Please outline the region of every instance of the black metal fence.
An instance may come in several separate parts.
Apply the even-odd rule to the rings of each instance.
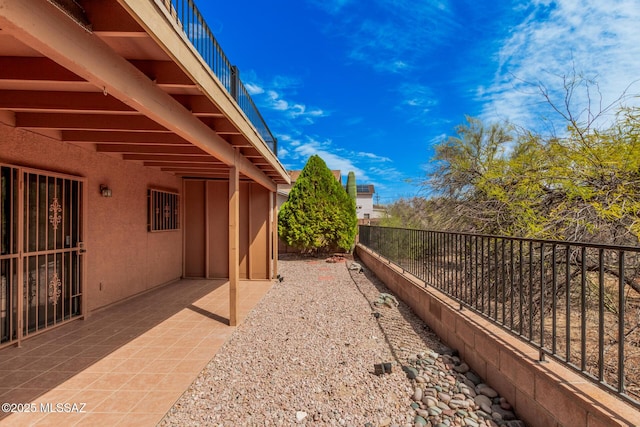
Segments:
[[[206,63],[233,98],[274,154],[277,154],[277,140],[272,134],[246,88],[240,79],[238,69],[230,63],[195,4],[194,0],[163,0],[164,5],[171,16],[182,29],[185,34]]]
[[[576,242],[526,239],[485,235],[367,226],[359,226],[359,242],[424,282],[426,286],[433,286],[458,301],[460,306],[474,310],[536,347],[541,361],[548,356],[582,374],[598,385],[612,391],[636,407],[640,406],[640,248],[577,243]]]

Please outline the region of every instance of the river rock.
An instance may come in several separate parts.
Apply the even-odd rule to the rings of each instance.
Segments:
[[[472,427],[479,427],[479,423],[474,420],[470,418],[464,418],[464,420],[465,426]]]
[[[424,396],[422,400],[422,401],[427,407],[431,407],[435,406],[439,403],[437,399],[435,397],[431,396]]]
[[[446,403],[441,401],[439,402],[438,402],[436,406],[444,411],[446,410],[450,410],[452,408]]]
[[[423,417],[419,415],[417,415],[414,419],[414,425],[417,427],[422,427],[427,425],[427,420]]]
[[[515,414],[511,411],[506,410],[502,408],[499,404],[495,404],[491,406],[492,414],[493,418],[495,419],[499,419],[507,421],[511,420],[515,420]]]
[[[484,395],[480,394],[478,394],[474,399],[475,403],[479,405],[479,406],[484,404],[485,405],[490,408],[492,404],[492,402],[490,398]]]
[[[511,410],[512,408],[512,407],[506,399],[507,398],[501,397],[499,401],[499,403],[502,409],[507,410]]]
[[[481,381],[480,377],[471,371],[469,371],[464,374],[466,378],[472,382],[474,387],[481,383],[482,379]]]
[[[452,399],[449,403],[450,407],[455,409],[464,408],[464,409],[469,408],[470,404],[468,401],[464,400],[456,399]]]
[[[448,394],[444,392],[439,392],[438,394],[438,398],[446,403],[447,403],[451,400],[451,396]]]
[[[409,379],[413,379],[417,378],[418,374],[418,370],[414,368],[406,365],[402,367],[402,369],[406,374]]]
[[[421,416],[426,419],[429,417],[429,412],[427,410],[421,409],[417,409],[416,411],[417,415]]]
[[[490,398],[494,398],[498,396],[498,393],[492,388],[485,384],[479,384],[476,388],[476,393],[484,395]]]
[[[461,363],[460,365],[454,366],[453,370],[457,372],[463,374],[469,371],[469,367],[466,363]]]

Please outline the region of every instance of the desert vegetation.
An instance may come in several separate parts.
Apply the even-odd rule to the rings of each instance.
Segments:
[[[436,144],[431,169],[422,184],[426,197],[403,198],[390,205],[382,226],[434,230],[429,238],[414,239],[408,230],[402,242],[385,241],[381,249],[393,252],[396,247],[405,249],[395,254],[398,263],[423,275],[430,284],[445,288],[467,304],[479,310],[584,373],[640,400],[640,347],[640,255],[640,108],[625,106],[624,101],[636,98],[624,94],[612,104],[603,106],[595,83],[574,74],[563,79],[563,98],[556,103],[544,87],[538,88],[542,97],[565,126],[562,130],[543,134],[508,123],[490,123],[471,117],[455,128],[455,134]],[[587,92],[587,104],[576,108],[574,97],[579,89]],[[484,237],[454,234],[459,232],[473,233]]]

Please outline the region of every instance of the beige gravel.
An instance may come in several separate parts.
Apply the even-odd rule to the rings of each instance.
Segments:
[[[348,270],[345,262],[331,263],[315,258],[290,258],[279,261],[279,272],[285,279],[273,287],[164,418],[159,425],[257,426],[328,425],[364,426],[367,422],[371,425],[403,425],[414,420],[410,406],[414,387],[399,365],[418,353],[433,350],[440,353],[446,349],[432,332],[402,303],[397,307],[377,307],[372,304],[386,288],[373,275]],[[374,363],[394,362],[394,373],[379,376],[374,374]],[[374,318],[374,310],[382,315]]]

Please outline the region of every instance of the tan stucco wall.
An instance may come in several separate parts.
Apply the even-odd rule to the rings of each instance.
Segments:
[[[185,227],[185,244],[186,248],[185,277],[229,278],[229,248],[227,244],[229,237],[229,181],[189,179],[185,181],[185,206],[187,213],[187,223]],[[239,187],[239,278],[250,279],[262,280],[270,278],[271,249],[270,244],[270,198],[273,193],[256,183],[242,182]]]
[[[250,250],[249,256],[251,261],[249,271],[249,279],[265,279],[269,278],[270,246],[269,247],[270,226],[269,222],[270,216],[270,197],[271,193],[263,187],[257,184],[250,184],[250,197],[248,209],[251,213],[249,221],[249,234]]]
[[[0,123],[0,162],[78,176],[86,178],[85,196],[87,200],[87,233],[85,237],[87,280],[85,284],[85,301],[88,312],[181,277],[182,271],[182,231],[171,231],[155,233],[147,233],[147,188],[154,188],[175,191],[181,191],[181,180],[175,177],[131,162],[125,162],[115,157],[94,152],[91,148],[72,145]],[[112,190],[113,198],[103,198],[99,191],[99,184],[107,184]]]
[[[211,181],[207,183],[208,199],[209,206],[207,211],[212,213],[208,217],[210,230],[209,251],[209,277],[216,278],[229,278],[229,246],[225,243],[229,241],[229,211],[228,207],[229,201],[229,183],[226,181]]]

